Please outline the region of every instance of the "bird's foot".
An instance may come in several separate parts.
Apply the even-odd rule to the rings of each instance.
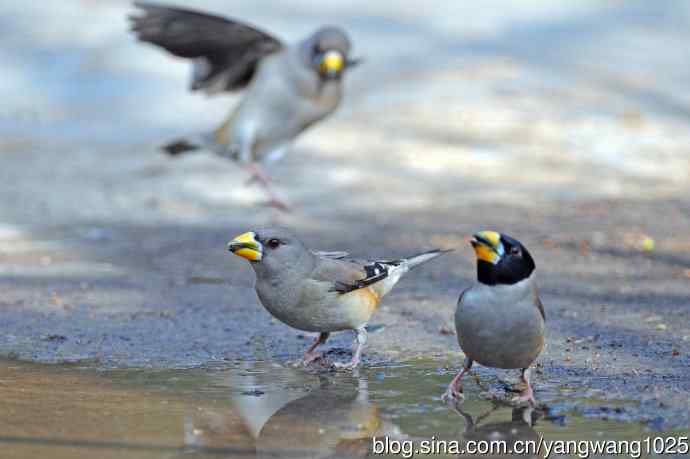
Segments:
[[[245,186],[249,186],[255,184],[255,183],[265,188],[269,189],[272,185],[273,181],[269,175],[265,173],[263,169],[257,164],[253,163],[250,163],[243,166],[250,174],[249,178],[245,182]]]
[[[361,360],[357,359],[352,359],[351,361],[347,362],[333,362],[331,366],[337,370],[351,370],[357,368]]]
[[[517,396],[512,398],[511,402],[515,404],[524,404],[526,403],[532,406],[536,407],[537,403],[532,390],[531,387],[529,387],[523,391]]]
[[[350,370],[355,369],[358,365],[357,363],[349,362],[332,362],[332,367],[337,370]]]
[[[249,186],[258,185],[265,188],[269,188],[273,186],[274,181],[271,177],[262,172],[255,172],[250,174],[249,178],[244,182],[244,186],[249,187]]]
[[[462,377],[468,372],[471,366],[471,361],[463,367],[463,368],[452,380],[449,385],[445,393],[443,394],[442,399],[447,402],[452,400],[455,401],[459,401],[464,400],[463,387],[462,389],[461,381]]]
[[[264,189],[268,196],[268,200],[265,205],[287,212],[291,210],[289,204],[276,193],[273,188],[273,182],[269,175],[266,174],[260,166],[254,163],[250,163],[245,166],[245,168],[250,174],[249,178],[245,183],[245,187],[255,183],[259,185]]]
[[[442,400],[446,402],[459,402],[463,401],[465,397],[464,395],[462,386],[458,385],[450,384],[447,389],[442,396]]]
[[[305,352],[302,362],[304,366],[307,366],[315,361],[324,358],[323,353],[317,352]]]
[[[292,206],[286,201],[277,196],[270,196],[268,200],[263,203],[263,205],[276,209],[280,211],[288,213],[293,210]]]
[[[284,201],[280,200],[269,199],[269,200],[262,202],[260,205],[278,210],[282,212],[289,213],[293,210],[291,206]]]
[[[278,198],[272,198],[268,200],[267,204],[268,206],[284,212],[291,212],[293,209],[291,205],[286,201],[282,199]]]

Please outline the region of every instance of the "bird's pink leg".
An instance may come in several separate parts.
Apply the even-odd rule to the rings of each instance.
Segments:
[[[526,384],[526,388],[521,392],[519,396],[513,400],[517,403],[521,403],[528,402],[533,406],[537,405],[531,385],[530,380],[530,374],[529,367],[521,370],[521,378],[522,382]]]
[[[442,396],[443,401],[449,401],[461,399],[463,397],[463,390],[460,382],[462,378],[470,369],[473,363],[471,359],[465,358],[463,368],[453,379],[449,385],[446,391]]]
[[[361,361],[361,357],[363,350],[366,345],[368,338],[367,332],[365,327],[361,327],[356,330],[357,335],[356,340],[356,348],[352,358],[350,362],[344,363],[336,362],[332,365],[338,369],[353,369],[357,367]]]
[[[303,363],[305,366],[318,359],[322,357],[322,353],[314,351],[320,345],[326,342],[329,336],[329,333],[325,332],[319,334],[315,341],[308,347],[304,354]]]
[[[259,165],[255,163],[247,163],[244,167],[250,174],[250,176],[245,183],[245,186],[249,186],[257,183],[262,186],[266,187],[272,185],[272,181],[271,177],[267,175]]]
[[[247,185],[256,182],[263,187],[269,198],[268,204],[273,207],[286,211],[290,210],[290,206],[273,190],[272,180],[257,163],[251,162],[243,166],[251,175],[250,179],[248,180]]]

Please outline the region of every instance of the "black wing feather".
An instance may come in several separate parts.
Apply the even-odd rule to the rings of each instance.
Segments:
[[[143,10],[143,15],[130,17],[132,29],[140,41],[147,42],[163,48],[172,54],[180,57],[192,59],[204,59],[207,65],[204,73],[196,74],[192,85],[193,90],[201,89],[210,90],[220,78],[221,90],[232,91],[245,87],[253,76],[260,59],[281,49],[283,45],[278,39],[250,25],[234,20],[195,11],[136,1],[135,6]]]
[[[342,294],[363,288],[376,283],[388,277],[389,273],[389,267],[395,266],[399,265],[399,261],[388,261],[384,262],[380,261],[375,261],[364,266],[366,277],[350,284],[338,281],[334,282],[334,291]]]

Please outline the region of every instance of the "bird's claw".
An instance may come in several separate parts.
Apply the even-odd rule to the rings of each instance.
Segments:
[[[309,353],[305,353],[302,362],[304,366],[307,366],[316,361],[323,358],[323,354],[319,352],[311,352]]]
[[[271,207],[284,212],[290,212],[292,211],[292,207],[286,202],[281,199],[273,197],[268,200],[265,204],[266,206]]]
[[[357,361],[352,361],[348,362],[334,362],[332,363],[332,367],[337,370],[352,370],[356,368],[359,364],[359,362]]]
[[[521,405],[526,403],[536,408],[537,403],[531,390],[526,390],[522,392],[521,391],[520,395],[516,396],[511,399],[511,403],[518,405]]]
[[[261,183],[261,182],[260,178],[256,175],[252,175],[244,182],[244,186],[250,186],[256,183]]]
[[[462,387],[454,388],[449,387],[444,393],[441,398],[445,402],[449,403],[454,402],[456,403],[464,401],[465,397],[463,392]]]

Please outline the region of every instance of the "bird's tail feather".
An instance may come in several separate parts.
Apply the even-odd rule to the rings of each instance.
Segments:
[[[418,266],[434,259],[440,256],[454,250],[452,249],[435,249],[408,258],[404,260],[410,270]]]
[[[161,147],[166,152],[172,156],[175,156],[199,150],[208,150],[224,157],[227,152],[227,146],[217,141],[222,139],[218,139],[216,132],[204,132],[190,135],[184,138],[180,138]]]
[[[222,129],[226,129],[221,126],[218,130],[211,132],[200,133],[176,140],[162,147],[163,150],[172,156],[175,156],[199,150],[205,150],[226,158],[237,160],[240,153],[227,144],[227,136]]]
[[[203,146],[192,142],[187,139],[179,139],[165,145],[160,148],[171,156],[176,156],[194,151],[199,150],[203,148]]]
[[[410,270],[418,266],[434,259],[452,250],[437,249],[426,252],[404,259],[382,263],[389,265],[390,267],[386,274],[385,278],[380,282],[376,283],[378,293],[381,297],[389,292],[393,287],[400,280],[402,276]]]

